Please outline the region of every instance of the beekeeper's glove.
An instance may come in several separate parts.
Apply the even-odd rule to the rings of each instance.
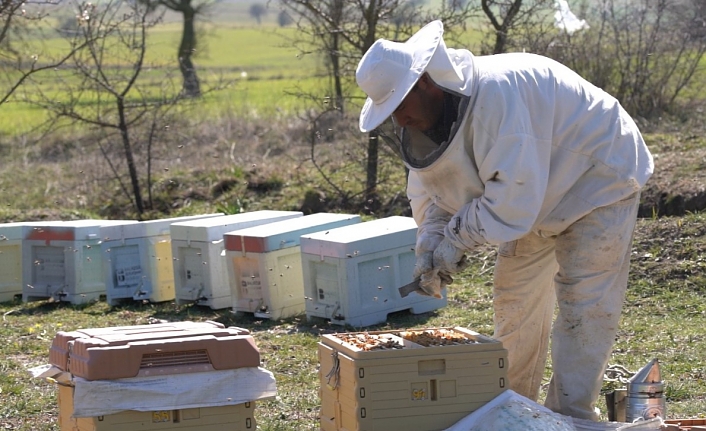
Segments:
[[[469,264],[465,255],[465,250],[460,249],[453,244],[448,238],[444,238],[435,249],[433,253],[432,266],[435,270],[449,275],[458,273],[468,267]]]
[[[445,287],[453,282],[453,279],[449,273],[433,266],[434,257],[434,252],[429,251],[418,254],[413,273],[413,278],[420,280],[419,285],[423,292],[417,291],[417,293],[438,298],[442,298],[441,290]]]

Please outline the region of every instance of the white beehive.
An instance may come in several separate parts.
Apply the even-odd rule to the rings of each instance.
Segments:
[[[50,298],[75,304],[81,304],[96,300],[107,293],[103,273],[103,254],[100,246],[103,239],[103,227],[136,223],[138,221],[126,220],[90,220],[38,223],[25,238],[23,250],[23,279],[27,281],[23,288],[23,301],[29,301]]]
[[[307,317],[318,317],[330,319],[332,323],[360,327],[385,322],[389,313],[408,309],[415,315],[446,306],[446,290],[442,290],[443,298],[436,298],[412,294],[402,298],[397,288],[411,282],[415,261],[415,251],[417,227],[415,221],[408,217],[394,216],[330,230],[326,234],[322,232],[301,236],[301,247]]]
[[[170,227],[172,223],[197,220],[225,215],[220,213],[152,220],[126,225],[117,225],[104,228],[102,245],[104,268],[103,273],[106,285],[106,300],[111,305],[115,305],[124,299],[158,302],[173,300],[175,296],[173,262],[171,246]]]
[[[22,252],[24,244],[24,239],[35,229],[40,225],[48,223],[46,222],[18,222],[16,223],[10,223],[0,224],[0,302],[10,301],[17,295],[22,295],[23,286],[30,281],[23,279],[23,256]]]
[[[228,271],[234,311],[252,313],[257,317],[275,319],[289,317],[304,313],[305,307],[300,240],[301,235],[327,230],[358,223],[362,220],[359,215],[319,213],[298,218],[230,232],[224,235]]]
[[[264,210],[184,222],[173,223],[170,228],[172,252],[174,263],[174,274],[177,304],[195,303],[217,309],[233,307],[227,270],[225,266],[225,250],[223,236],[226,232],[303,216],[302,212],[288,211],[274,211]]]

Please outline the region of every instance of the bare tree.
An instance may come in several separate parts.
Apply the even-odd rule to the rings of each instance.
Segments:
[[[460,2],[442,2],[440,9],[432,11],[423,8],[422,2],[398,0],[373,0],[367,1],[345,0],[281,0],[282,5],[296,20],[299,38],[291,42],[304,55],[311,54],[318,55],[326,60],[327,74],[332,85],[327,94],[320,96],[308,94],[304,97],[321,100],[325,110],[336,110],[343,114],[346,102],[355,100],[354,72],[361,57],[378,38],[405,39],[423,24],[434,19],[442,19],[450,35],[455,30],[464,29],[469,18],[476,13],[471,4],[464,5]],[[377,200],[376,190],[379,154],[378,133],[374,130],[368,137],[366,189],[367,193],[366,199],[374,208]]]
[[[525,36],[537,33],[536,28],[546,28],[551,19],[553,12],[554,0],[481,0],[481,7],[491,27],[491,43],[483,47],[482,52],[497,54],[519,49],[532,50],[522,41],[521,32]]]
[[[0,65],[2,65],[2,84],[0,88],[0,105],[8,101],[13,94],[34,74],[60,66],[65,62],[78,50],[84,47],[85,43],[77,41],[66,46],[64,52],[57,56],[49,56],[37,51],[36,47],[30,47],[24,37],[30,33],[39,34],[53,30],[45,24],[48,14],[58,7],[57,3],[50,0],[45,0],[25,2],[18,0],[0,0]]]
[[[292,24],[293,20],[291,16],[285,10],[281,10],[278,14],[277,19],[278,25],[281,27],[285,27]]]
[[[72,46],[84,46],[73,53],[62,67],[35,76],[44,83],[49,81],[63,89],[60,95],[47,90],[39,81],[33,83],[33,91],[27,101],[48,110],[53,125],[79,124],[91,133],[113,175],[123,192],[132,202],[139,219],[151,204],[151,182],[152,144],[164,130],[164,119],[182,98],[179,88],[163,76],[148,79],[142,76],[146,74],[145,55],[147,49],[146,38],[149,29],[161,20],[161,16],[153,16],[147,8],[138,3],[125,4],[122,0],[111,0],[98,6],[87,3],[75,4],[79,21],[78,32],[72,38]],[[145,203],[143,192],[146,188],[149,198]],[[142,164],[135,154],[143,154]]]
[[[249,13],[251,17],[252,17],[257,21],[258,25],[261,24],[262,19],[267,13],[267,8],[262,4],[258,3],[254,3],[250,6],[249,11]]]
[[[639,0],[628,2],[609,0],[589,2],[585,9],[591,28],[573,35],[558,32],[546,45],[546,52],[540,52],[561,61],[581,74],[593,83],[615,96],[631,114],[647,118],[674,110],[676,102],[690,86],[699,85],[697,78],[704,76],[700,66],[706,51],[706,37],[699,35],[700,27],[694,23],[704,22],[704,1],[690,0]]]
[[[141,3],[147,5],[150,10],[155,10],[160,7],[163,7],[182,14],[183,20],[182,36],[178,50],[177,58],[183,79],[183,94],[187,97],[199,97],[201,94],[201,88],[199,79],[192,59],[197,47],[197,34],[195,25],[197,17],[206,13],[208,9],[212,4],[212,0],[137,0]]]

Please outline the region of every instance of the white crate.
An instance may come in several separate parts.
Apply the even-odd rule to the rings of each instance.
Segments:
[[[226,232],[283,220],[301,217],[304,213],[292,211],[274,211],[264,210],[179,223],[173,223],[170,228],[172,253],[174,261],[174,275],[177,304],[195,303],[217,309],[233,307],[227,271],[225,265],[225,252],[223,236]]]
[[[45,225],[49,222],[18,222],[10,223],[0,224],[0,302],[10,301],[17,295],[22,295],[23,286],[30,281],[23,278],[23,255],[24,239],[35,229],[41,225]]]
[[[116,305],[122,300],[147,300],[153,302],[163,302],[175,299],[173,260],[171,246],[170,227],[173,223],[190,221],[213,217],[224,216],[221,213],[152,220],[126,225],[119,225],[103,228],[103,240],[101,246],[104,257],[104,265],[103,274],[105,278],[107,302],[111,305]]]
[[[361,222],[359,215],[319,213],[298,218],[230,232],[224,235],[228,271],[234,311],[252,313],[259,318],[277,319],[289,317],[304,313],[305,307],[300,240],[301,235],[328,230]]]
[[[103,227],[138,223],[132,220],[90,220],[38,223],[24,239],[23,254],[23,279],[27,281],[23,288],[23,302],[51,298],[76,304],[81,304],[96,300],[107,293],[103,272],[103,253],[100,246],[104,236]]]
[[[330,230],[326,233],[317,233],[301,236],[301,247],[307,318],[318,317],[330,319],[331,323],[361,327],[385,322],[389,313],[409,309],[414,315],[441,308],[447,304],[446,289],[442,291],[443,298],[436,298],[411,294],[403,299],[399,293],[398,288],[412,281],[415,258],[414,248],[416,241],[417,226],[413,218],[395,216]]]

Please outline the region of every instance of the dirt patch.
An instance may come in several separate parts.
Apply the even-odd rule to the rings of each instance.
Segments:
[[[701,134],[691,134],[671,133],[673,134],[654,135],[649,143],[654,157],[655,167],[654,173],[644,188],[642,193],[640,210],[638,216],[644,218],[667,216],[682,216],[688,213],[703,211],[706,207],[706,141]]]

